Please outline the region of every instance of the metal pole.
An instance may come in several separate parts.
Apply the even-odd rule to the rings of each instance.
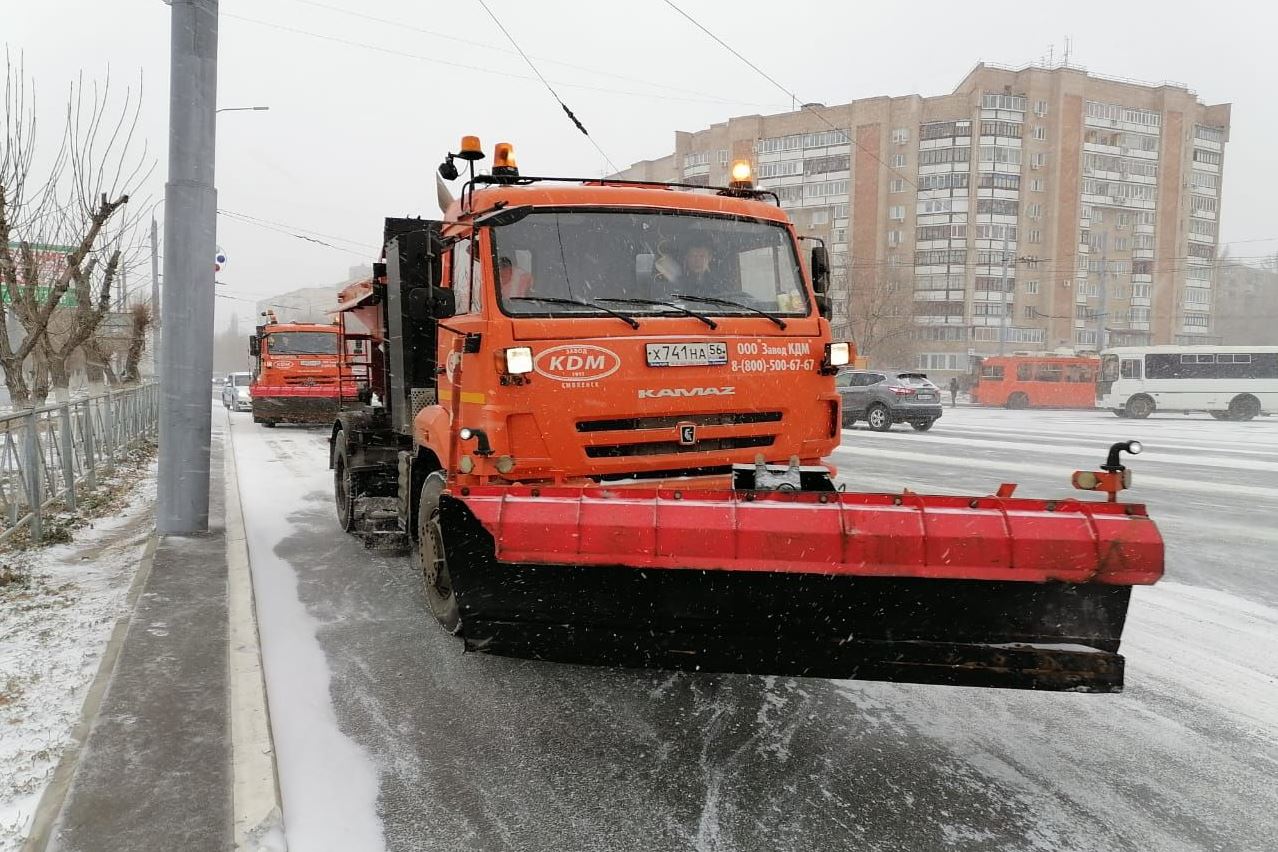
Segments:
[[[42,541],[42,514],[43,492],[42,454],[39,442],[37,413],[33,408],[26,418],[26,440],[24,448],[25,454],[26,480],[28,504],[31,514],[30,527],[30,539],[34,544]]]
[[[157,527],[160,534],[192,534],[208,530],[211,422],[211,408],[207,389],[212,370],[216,204],[214,177],[218,0],[171,0],[171,53],[169,171],[166,187],[164,279],[166,286],[162,324],[165,329],[161,354],[162,394],[160,416]]]
[[[161,334],[161,318],[160,285],[158,254],[158,224],[152,217],[150,232],[151,266],[151,279],[152,341],[152,353],[153,371],[155,378],[159,378]]]
[[[65,493],[64,497],[67,510],[71,512],[76,512],[75,470],[74,465],[74,433],[72,421],[73,411],[70,403],[64,403],[59,410],[61,447],[61,462]]]
[[[1099,307],[1096,318],[1096,345],[1098,353],[1106,348],[1105,333],[1105,328],[1107,309],[1107,278],[1108,266],[1107,243],[1107,233],[1100,234],[1102,254],[1102,261],[1099,276]]]
[[[1006,338],[1006,320],[1008,308],[1007,289],[1009,264],[1008,241],[1008,230],[1009,226],[1005,224],[1003,241],[1001,287],[1001,307],[1002,313],[1000,317],[999,332],[999,343],[998,352],[1000,356],[1004,355]]]

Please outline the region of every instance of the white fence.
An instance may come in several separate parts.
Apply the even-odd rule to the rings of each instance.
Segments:
[[[32,540],[42,539],[45,509],[60,500],[68,511],[75,511],[79,496],[96,486],[97,473],[109,470],[121,452],[149,436],[158,434],[158,385],[151,383],[57,404],[0,415],[0,543],[25,526],[29,526]]]

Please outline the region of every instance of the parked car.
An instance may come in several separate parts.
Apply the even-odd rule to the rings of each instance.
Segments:
[[[252,379],[252,374],[248,372],[238,372],[227,375],[222,386],[222,402],[225,407],[233,411],[246,411],[251,410],[250,386]]]
[[[874,431],[889,431],[895,423],[907,422],[917,431],[927,431],[943,413],[940,389],[928,379],[925,373],[912,370],[868,370],[852,369],[841,372],[836,378],[836,385],[842,397],[843,407],[843,427],[851,427],[857,420],[864,420]]]

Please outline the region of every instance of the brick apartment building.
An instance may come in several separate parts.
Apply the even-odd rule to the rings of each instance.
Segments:
[[[776,192],[802,233],[827,239],[835,262],[835,333],[854,337],[878,359],[908,358],[930,371],[967,371],[971,355],[1061,349],[1084,351],[1121,344],[1216,342],[1213,293],[1224,149],[1229,133],[1230,105],[1204,105],[1181,84],[1148,85],[1093,75],[1075,66],[1009,68],[979,64],[948,95],[865,98],[838,106],[810,105],[787,114],[741,116],[696,132],[676,132],[673,155],[635,164],[617,177],[725,184],[734,158],[750,158],[760,186]]]

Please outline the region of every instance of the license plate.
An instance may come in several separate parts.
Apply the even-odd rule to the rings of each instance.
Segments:
[[[917,398],[921,400],[931,400],[935,399],[934,394],[930,393],[917,393]]]
[[[302,360],[300,362],[301,366],[308,367],[318,367],[323,365],[323,362],[319,360]]]
[[[727,363],[727,346],[725,342],[696,342],[694,343],[650,343],[646,345],[647,365],[655,367],[692,366],[702,366],[723,365]]]

